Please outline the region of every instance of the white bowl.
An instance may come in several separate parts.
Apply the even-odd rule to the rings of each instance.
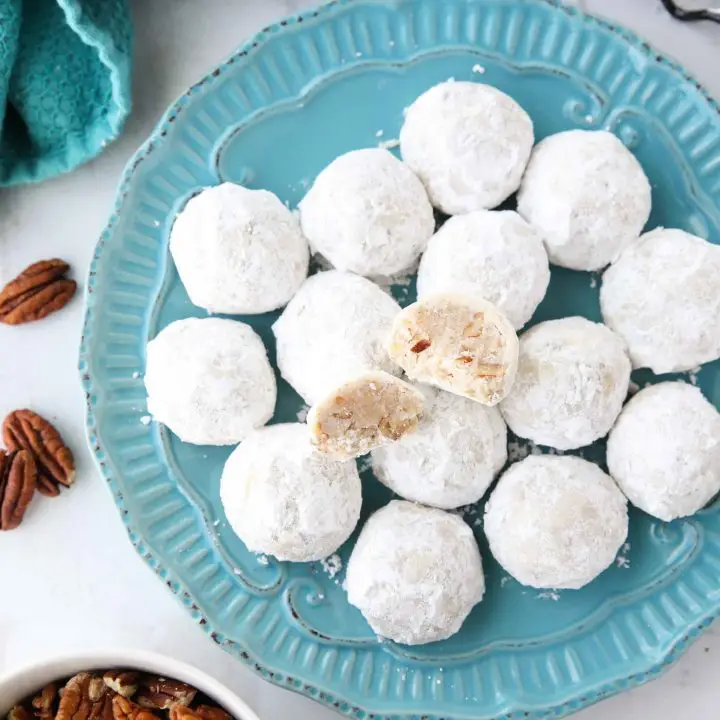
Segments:
[[[72,655],[34,664],[11,674],[0,678],[0,718],[4,716],[14,705],[40,689],[50,682],[68,677],[85,670],[104,670],[112,668],[141,670],[185,682],[196,688],[223,708],[236,720],[259,720],[258,716],[236,695],[211,677],[191,666],[158,654],[140,651],[121,651],[101,654]]]

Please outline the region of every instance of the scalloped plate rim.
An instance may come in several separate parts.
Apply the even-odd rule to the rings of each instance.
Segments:
[[[331,14],[339,7],[352,4],[355,0],[331,0],[325,4],[287,16],[259,30],[178,97],[163,114],[148,137],[127,162],[116,191],[116,198],[109,221],[101,233],[91,260],[84,292],[85,314],[81,338],[78,369],[86,401],[86,439],[95,464],[111,492],[131,542],[142,559],[165,583],[173,594],[191,610],[191,615],[204,632],[217,644],[266,680],[281,688],[306,696],[348,717],[362,719],[369,713],[341,696],[317,685],[303,681],[299,687],[290,676],[277,681],[273,669],[265,666],[237,641],[224,639],[213,629],[209,620],[198,611],[191,595],[169,570],[161,565],[140,539],[136,542],[131,536],[137,534],[129,518],[124,498],[103,458],[106,454],[101,439],[93,433],[96,421],[91,402],[94,386],[89,370],[88,339],[92,333],[92,317],[95,301],[96,267],[127,196],[131,181],[140,163],[164,140],[161,131],[183,109],[184,103],[198,89],[212,83],[234,59],[248,54],[271,34],[281,31],[283,25]],[[563,717],[627,690],[647,683],[671,667],[720,615],[720,603],[670,646],[661,661],[649,660],[647,668],[630,676],[618,676],[599,684],[588,693],[569,692],[564,702],[549,706],[514,703],[504,718],[530,718],[536,713],[551,714],[555,717]],[[679,62],[671,58],[633,30],[568,6],[561,0],[528,0],[528,4],[539,3],[574,17],[587,26],[597,26],[619,36],[644,55],[667,67],[684,81],[692,84],[712,109],[720,115],[720,105],[702,84]],[[416,720],[417,715],[395,714],[391,716],[371,715],[379,720]],[[471,720],[470,716],[452,718],[423,714],[422,720]]]

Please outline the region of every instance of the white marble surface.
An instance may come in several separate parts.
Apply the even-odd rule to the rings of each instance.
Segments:
[[[27,405],[55,420],[77,454],[79,472],[76,487],[54,501],[38,500],[21,530],[0,536],[0,675],[26,663],[61,652],[132,647],[157,650],[196,664],[240,692],[265,720],[330,720],[337,715],[304,699],[267,685],[216,647],[189,618],[167,590],[141,562],[129,542],[106,487],[97,475],[85,446],[82,395],[76,373],[76,355],[82,317],[80,298],[63,312],[40,324],[19,328],[0,327],[0,414]],[[0,269],[2,282],[34,260],[59,255],[71,262],[81,281],[112,204],[118,179],[124,164],[170,102],[253,31],[289,12],[310,5],[301,0],[134,0],[137,40],[134,110],[123,137],[95,161],[68,176],[41,185],[0,192]],[[649,718],[668,720],[717,717],[720,700],[720,636],[711,630],[674,668],[656,682],[579,714],[582,720]],[[657,0],[585,0],[588,7],[634,27],[661,48],[681,59],[716,96],[720,96],[720,27],[705,25],[681,26],[663,14]]]

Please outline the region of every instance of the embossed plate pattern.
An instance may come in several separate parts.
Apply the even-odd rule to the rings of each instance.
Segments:
[[[229,530],[218,499],[218,478],[229,449],[186,446],[155,424],[147,424],[143,375],[146,341],[174,319],[204,314],[189,302],[166,251],[173,215],[200,188],[227,180],[270,189],[294,206],[321,167],[341,152],[397,138],[404,107],[431,84],[451,77],[486,81],[510,93],[531,113],[539,137],[571,127],[610,128],[636,153],[652,181],[654,208],[649,226],[681,226],[717,242],[720,237],[720,119],[717,106],[685,72],[628,32],[543,0],[358,0],[334,3],[264,30],[175,103],[131,162],[121,184],[116,209],[101,238],[90,271],[80,367],[88,401],[88,438],[137,549],[215,641],[273,682],[311,696],[353,718],[433,718],[558,717],[650,678],[675,658],[720,611],[720,514],[717,503],[692,519],[665,525],[634,511],[629,542],[617,564],[583,591],[544,594],[518,586],[492,562],[481,534],[481,508],[467,508],[466,519],[476,529],[488,572],[488,594],[455,638],[412,650],[378,640],[343,596],[342,577],[319,565],[285,565],[251,555]],[[554,269],[549,293],[533,322],[574,313],[598,319],[597,276]],[[691,377],[717,406],[720,402],[720,372],[716,362]],[[275,421],[295,420],[302,408],[299,398],[282,382]],[[364,517],[389,495],[365,469]],[[274,354],[270,315],[248,318]],[[403,304],[413,299],[413,286],[398,285],[393,289]],[[602,462],[602,444],[584,452]],[[638,372],[639,383],[653,379]]]

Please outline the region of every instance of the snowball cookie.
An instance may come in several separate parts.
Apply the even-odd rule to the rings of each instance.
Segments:
[[[627,344],[634,367],[648,367],[658,374],[688,370],[720,357],[720,247],[681,230],[673,229],[658,229],[642,236],[625,251],[617,262],[604,273],[600,294],[601,309],[605,323],[621,335]]]
[[[596,465],[580,458],[571,456],[532,455],[514,464],[502,475],[486,506],[483,526],[493,555],[506,571],[522,584],[537,588],[578,589],[589,583],[612,563],[627,537],[628,519],[626,499],[611,478]]]
[[[334,553],[350,536],[358,522],[362,503],[360,478],[355,462],[342,463],[334,461],[312,448],[305,424],[291,423],[266,427],[252,433],[235,449],[228,459],[223,471],[220,488],[221,499],[229,524],[250,551],[271,555],[282,561],[305,562],[320,560]]]
[[[295,216],[273,193],[263,190],[252,190],[230,183],[206,189],[191,199],[175,219],[170,238],[170,250],[181,279],[192,302],[212,312],[234,314],[254,314],[267,312],[286,305],[308,275],[309,249]]]
[[[696,387],[680,382],[665,382],[642,389],[626,405],[609,436],[607,447],[608,470],[632,503],[654,517],[667,521],[693,514],[705,506],[720,490],[720,414]]]
[[[322,401],[311,408],[306,419],[311,433],[311,442],[322,452],[340,460],[346,460],[364,455],[374,448],[397,441],[416,429],[423,410],[423,395],[411,385],[387,373],[378,371],[364,374],[335,388]]]
[[[385,149],[372,148],[353,151],[339,157],[323,170],[299,205],[302,228],[314,250],[326,257],[335,268],[365,275],[390,275],[406,269],[413,264],[425,247],[435,228],[433,211],[423,185],[407,166]]]
[[[276,399],[276,381],[262,341],[250,326],[231,320],[215,318],[191,318],[174,322],[162,330],[147,346],[145,384],[148,396],[147,403],[148,410],[155,420],[164,424],[184,442],[211,445],[228,445],[237,443],[253,430],[265,424],[273,416]]]
[[[545,295],[550,279],[549,263],[541,235],[514,211],[485,211],[481,210],[449,219],[431,239],[421,261],[417,277],[418,298],[442,292],[458,292],[481,297],[495,304],[508,318],[517,330],[526,324]]]
[[[476,502],[481,498],[507,460],[507,438],[506,427],[499,410],[429,386],[416,386],[424,397],[423,415],[416,431],[395,442],[372,451],[373,471],[379,480],[405,499],[445,509],[451,509]]]
[[[511,323],[494,305],[476,297],[450,293],[426,296],[404,309],[397,315],[393,324],[389,347],[390,357],[403,368],[411,379],[428,383],[487,405],[495,405],[506,396],[512,386],[517,368],[518,340]]]
[[[520,337],[519,365],[513,391],[503,402],[500,409],[510,429],[517,435],[539,444],[563,450],[573,449],[588,445],[607,434],[618,416],[629,387],[631,365],[622,339],[605,326],[578,316],[539,323]]]
[[[551,262],[562,267],[589,271],[601,269],[616,259],[625,247],[638,237],[649,217],[651,206],[650,184],[640,164],[618,138],[606,131],[571,130],[550,136],[537,145],[529,162],[518,196],[518,211],[543,234]]]
[[[322,400],[331,388],[367,371],[379,370],[399,375],[399,370],[389,358],[386,346],[393,320],[401,308],[392,297],[370,281],[356,275],[330,270],[310,277],[272,327],[277,341],[277,361],[281,374],[309,405]]]
[[[454,215],[497,206],[517,190],[534,144],[533,124],[529,116],[512,98],[493,87],[477,83],[448,81],[431,88],[420,96],[407,110],[399,138],[402,158],[424,183],[433,204],[447,214]]]
[[[345,585],[349,602],[360,610],[374,631],[379,635],[399,643],[414,645],[446,639],[457,632],[472,608],[482,599],[485,587],[481,558],[473,533],[460,517],[452,514],[403,501],[393,501],[370,517],[362,531],[348,562]]]

